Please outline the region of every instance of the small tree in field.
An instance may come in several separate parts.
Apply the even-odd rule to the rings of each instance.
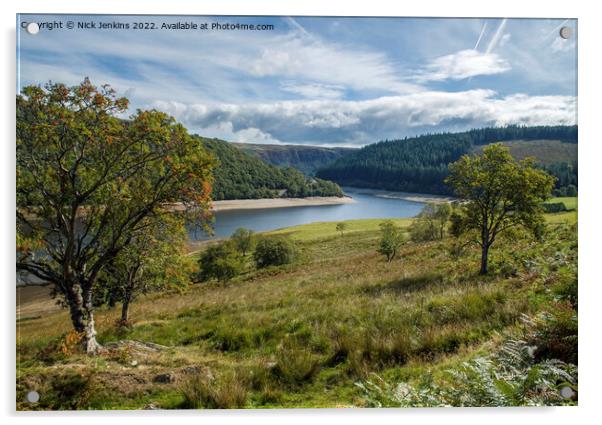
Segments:
[[[380,224],[381,236],[378,252],[384,255],[389,263],[395,258],[400,248],[404,242],[404,236],[400,227],[396,226],[391,220],[386,220]]]
[[[199,277],[201,281],[215,279],[224,284],[231,280],[242,272],[244,264],[240,255],[237,251],[234,245],[230,242],[224,242],[210,246],[203,252],[198,262],[200,268]]]
[[[421,212],[414,220],[410,226],[409,230],[411,239],[416,242],[427,241],[440,240],[444,238],[447,224],[449,220],[452,210],[451,205],[448,203],[434,204],[436,203],[428,203]]]
[[[543,225],[543,213],[541,205],[551,194],[555,179],[543,171],[534,167],[533,159],[528,158],[518,162],[512,158],[507,148],[497,144],[484,147],[482,156],[464,156],[449,166],[450,174],[445,182],[452,186],[457,196],[466,201],[461,204],[461,214],[453,217],[453,233],[458,234],[471,231],[474,236],[473,241],[481,247],[481,261],[480,274],[486,274],[488,270],[488,257],[489,251],[499,234],[514,226],[522,226],[535,231]]]
[[[144,220],[148,227],[141,228],[132,238],[131,242],[122,251],[105,269],[97,283],[97,303],[106,303],[111,306],[120,301],[122,307],[120,323],[125,326],[129,324],[129,308],[131,304],[139,295],[155,291],[170,289],[182,289],[186,287],[192,270],[189,258],[185,256],[184,250],[187,234],[180,220],[172,215],[165,215],[162,220]]]
[[[343,222],[339,222],[336,226],[336,231],[340,232],[341,236],[342,237],[347,229],[347,223]]]
[[[257,268],[261,268],[271,266],[276,266],[290,263],[294,260],[296,253],[296,249],[294,244],[290,239],[282,237],[275,238],[266,238],[259,241],[257,245],[253,256]]]
[[[206,221],[210,200],[212,159],[203,148],[202,142],[189,136],[185,128],[163,112],[139,110],[127,120],[117,117],[128,109],[128,101],[124,98],[118,98],[109,86],[96,87],[86,78],[79,86],[69,87],[62,84],[48,84],[43,88],[35,86],[24,87],[17,97],[16,160],[17,269],[50,283],[68,306],[73,327],[81,335],[85,351],[93,355],[98,349],[92,304],[101,274],[122,252],[148,223],[169,211],[168,205],[177,201],[181,207],[175,215],[194,223]]]
[[[240,227],[236,229],[231,236],[231,240],[242,255],[245,256],[250,252],[251,252],[255,244],[255,236],[254,232],[248,229]]]

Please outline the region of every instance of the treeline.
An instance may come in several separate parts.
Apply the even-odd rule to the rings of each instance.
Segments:
[[[508,126],[503,127],[476,129],[460,133],[428,134],[416,137],[397,140],[388,140],[367,146],[355,152],[350,153],[317,172],[318,177],[334,181],[342,185],[412,192],[422,192],[438,194],[450,194],[452,190],[443,182],[448,174],[448,164],[457,160],[463,155],[471,152],[475,146],[510,140],[559,140],[569,143],[577,143],[577,126],[540,126],[534,127]],[[577,187],[577,164],[560,162],[542,167],[558,179],[556,186],[556,191],[566,191],[569,185]]]
[[[539,167],[543,169],[550,174],[557,178],[554,191],[554,196],[577,196],[578,178],[578,166],[577,161],[570,163],[564,162],[547,165],[540,165]]]
[[[491,127],[479,129],[474,129],[467,132],[472,141],[476,145],[484,145],[500,141],[519,140],[558,140],[569,143],[577,143],[578,137],[578,126],[519,126],[513,125],[502,127]]]
[[[214,179],[212,197],[215,200],[242,199],[253,199],[283,197],[336,196],[343,196],[343,192],[336,183],[318,178],[310,178],[294,168],[278,168],[244,152],[225,141],[194,136],[201,139],[207,150],[212,153],[218,163],[213,172]]]

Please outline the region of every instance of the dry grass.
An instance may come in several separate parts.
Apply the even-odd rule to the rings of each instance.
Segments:
[[[570,278],[576,271],[566,265],[554,270],[547,259],[559,251],[566,252],[565,260],[569,266],[576,265],[576,246],[572,246],[573,230],[557,232],[542,244],[523,238],[501,241],[492,253],[493,273],[487,277],[477,276],[478,252],[471,250],[458,258],[450,255],[452,241],[407,244],[401,249],[400,259],[388,264],[376,251],[378,231],[358,224],[342,237],[335,230],[335,223],[308,225],[308,235],[303,235],[303,225],[291,230],[292,237],[297,239],[302,256],[295,264],[257,271],[250,270],[226,286],[208,284],[196,286],[183,295],[149,295],[132,306],[133,328],[125,336],[117,333],[114,325],[119,309],[97,311],[96,315],[100,341],[104,343],[124,338],[166,345],[170,350],[150,357],[131,356],[125,359],[103,357],[92,359],[81,356],[63,357],[44,363],[37,354],[71,329],[66,312],[52,313],[42,318],[19,323],[18,348],[19,377],[23,383],[36,379],[50,382],[57,378],[50,372],[76,363],[95,376],[102,372],[122,378],[133,374],[145,381],[130,388],[126,395],[105,394],[84,403],[87,407],[138,408],[157,402],[163,407],[282,407],[362,405],[360,395],[352,383],[376,371],[382,375],[412,379],[431,373],[495,344],[498,333],[515,326],[520,315],[539,311],[550,296],[550,290],[561,275]],[[182,377],[183,381],[173,384],[150,384],[151,377],[160,373],[177,373],[188,367],[201,367],[211,371],[215,379]],[[526,270],[524,262],[532,258],[534,263]],[[319,230],[332,225],[332,234]],[[510,272],[499,265],[515,265]],[[129,364],[137,359],[136,368]]]

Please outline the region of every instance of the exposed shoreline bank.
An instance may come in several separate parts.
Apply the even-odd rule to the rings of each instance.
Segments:
[[[273,208],[283,208],[307,206],[319,206],[330,205],[349,204],[357,202],[353,198],[345,196],[346,197],[318,197],[296,198],[273,198],[253,199],[231,200],[213,201],[211,209],[214,212],[233,210],[266,209]]]
[[[451,196],[421,193],[391,191],[379,189],[349,187],[348,189],[355,193],[372,195],[378,197],[392,199],[399,199],[412,202],[425,203],[445,203],[454,201],[459,199]],[[343,187],[343,191],[347,188]]]

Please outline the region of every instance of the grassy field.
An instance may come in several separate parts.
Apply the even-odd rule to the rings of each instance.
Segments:
[[[469,248],[461,252],[451,238],[442,241],[404,244],[399,257],[389,264],[377,252],[379,220],[352,220],[342,237],[335,229],[336,223],[317,223],[273,231],[271,235],[288,235],[298,243],[300,257],[292,264],[255,271],[250,260],[246,272],[225,286],[214,283],[196,285],[183,294],[149,295],[132,305],[133,327],[125,332],[115,327],[120,309],[100,309],[97,314],[98,337],[108,350],[95,358],[78,354],[65,310],[18,322],[17,361],[17,407],[24,410],[31,407],[22,401],[26,392],[35,388],[42,397],[36,409],[116,409],[230,407],[260,408],[281,407],[344,407],[368,405],[363,391],[354,384],[377,374],[387,380],[414,383],[426,378],[438,380],[445,370],[475,356],[490,352],[507,334],[521,330],[521,317],[555,309],[559,294],[576,281],[576,212],[547,215],[551,227],[541,243],[519,232],[499,240],[491,255],[491,276],[478,276],[478,250]],[[397,223],[406,228],[412,219],[399,219]],[[561,201],[576,207],[576,198]]]
[[[318,222],[305,225],[295,226],[277,230],[267,233],[272,235],[289,236],[293,239],[299,241],[310,241],[333,237],[341,234],[336,229],[336,222]],[[353,234],[360,232],[374,232],[379,230],[379,225],[385,220],[381,219],[360,219],[356,220],[346,220],[347,227],[344,232],[344,235]],[[391,220],[397,225],[405,229],[412,222],[412,218],[400,218]]]
[[[558,197],[556,198],[552,198],[547,202],[553,203],[560,202],[564,203],[566,208],[569,211],[556,213],[546,215],[546,221],[551,224],[556,223],[568,223],[573,224],[577,223],[578,213],[578,197]]]

